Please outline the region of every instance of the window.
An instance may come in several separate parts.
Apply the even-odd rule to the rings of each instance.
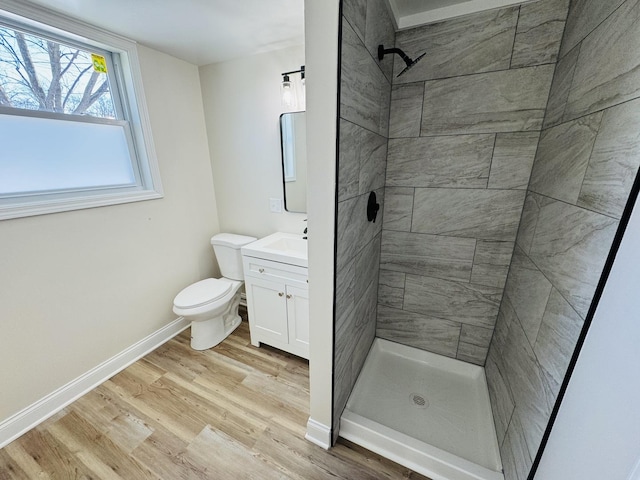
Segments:
[[[0,127],[0,219],[11,218],[157,198],[162,196],[159,174],[150,134],[140,77],[135,44],[113,35],[43,10],[19,5],[9,0],[0,0]]]

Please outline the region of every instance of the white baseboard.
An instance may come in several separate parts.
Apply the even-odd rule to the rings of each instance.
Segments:
[[[0,449],[62,409],[83,395],[180,333],[188,327],[191,323],[180,317],[174,321],[143,339],[111,358],[37,401],[23,410],[0,422]]]
[[[305,438],[309,441],[327,450],[331,447],[332,443],[331,429],[327,426],[316,421],[309,417],[307,424],[307,431]]]

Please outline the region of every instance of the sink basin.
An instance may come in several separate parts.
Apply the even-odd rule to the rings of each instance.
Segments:
[[[279,232],[273,234],[251,243],[242,247],[242,255],[274,261],[304,267],[308,267],[307,246],[307,241],[301,235]]]
[[[299,238],[278,238],[267,244],[263,247],[268,249],[275,250],[291,254],[297,254],[307,256],[307,241]]]

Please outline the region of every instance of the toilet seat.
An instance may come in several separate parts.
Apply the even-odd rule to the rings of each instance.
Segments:
[[[232,289],[232,284],[228,282],[213,278],[209,278],[195,283],[182,290],[174,299],[174,306],[178,308],[187,309],[200,307],[216,301],[226,295]]]

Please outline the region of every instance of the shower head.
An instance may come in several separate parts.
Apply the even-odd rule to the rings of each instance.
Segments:
[[[404,51],[398,48],[393,48],[385,49],[383,45],[378,45],[378,59],[381,61],[386,53],[394,54],[398,54],[402,58],[406,65],[406,67],[396,76],[399,77],[405,73],[415,65],[419,61],[425,56],[426,52],[419,56],[414,60],[404,53]]]
[[[409,63],[407,63],[407,66],[396,76],[399,77],[405,73],[421,60],[426,54],[426,52],[425,52]]]

